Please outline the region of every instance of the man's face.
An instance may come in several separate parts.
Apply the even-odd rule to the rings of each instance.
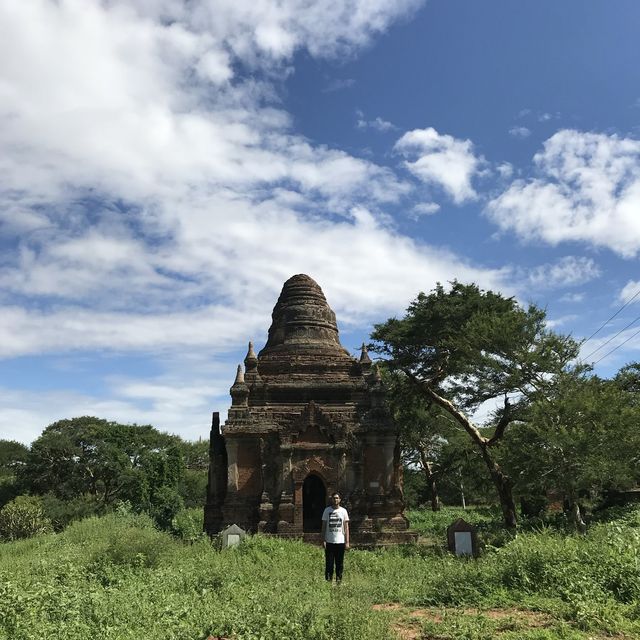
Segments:
[[[333,507],[336,508],[340,505],[341,498],[340,498],[339,494],[333,494],[331,497]]]

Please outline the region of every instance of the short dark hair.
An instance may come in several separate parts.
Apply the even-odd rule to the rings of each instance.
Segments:
[[[332,497],[336,496],[341,497],[339,492],[338,491],[334,491],[334,493],[333,491],[330,497]]]

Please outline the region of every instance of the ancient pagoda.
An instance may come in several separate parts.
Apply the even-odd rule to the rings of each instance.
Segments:
[[[266,345],[256,356],[252,344],[230,390],[232,402],[225,425],[221,430],[218,413],[214,413],[211,434],[209,481],[205,511],[205,530],[211,535],[234,523],[249,531],[313,538],[320,529],[321,515],[332,491],[339,491],[350,514],[353,543],[376,544],[412,539],[403,511],[402,481],[398,432],[387,409],[379,369],[373,364],[364,345],[359,359],[355,359],[341,346],[335,317],[319,285],[309,276],[300,274],[286,281],[273,311]]]

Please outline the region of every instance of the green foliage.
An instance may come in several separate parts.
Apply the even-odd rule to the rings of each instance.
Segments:
[[[578,346],[575,341],[547,330],[544,311],[532,305],[525,310],[515,300],[490,291],[483,291],[474,284],[467,285],[454,281],[448,291],[440,283],[429,295],[421,293],[410,305],[403,320],[393,318],[375,326],[373,336],[376,350],[388,357],[394,369],[411,373],[426,381],[430,381],[439,392],[467,411],[488,399],[519,391],[524,394],[547,387],[545,374],[559,372],[578,354]]]
[[[164,529],[168,530],[171,526],[172,521],[176,514],[184,509],[184,502],[176,488],[166,485],[162,485],[154,491],[149,512],[159,526]]]
[[[15,476],[17,469],[24,465],[28,457],[29,449],[24,445],[16,441],[6,440],[0,439],[0,477]]]
[[[40,498],[32,496],[18,496],[0,509],[0,539],[10,541],[29,537],[48,532],[52,529],[50,520],[45,516]]]
[[[405,429],[405,438],[409,443],[419,436],[418,447],[433,456],[434,444],[452,441],[451,423],[456,423],[466,434],[482,459],[500,500],[505,526],[516,527],[516,513],[512,490],[513,481],[500,465],[493,448],[503,437],[509,425],[522,417],[529,404],[552,387],[556,378],[578,354],[578,345],[572,338],[559,335],[546,329],[545,312],[532,304],[525,310],[512,298],[454,281],[448,291],[440,284],[428,295],[421,293],[410,305],[403,319],[392,318],[376,326],[372,335],[375,350],[387,358],[386,366],[400,382],[400,388],[407,387],[419,399],[408,402],[409,416],[398,415],[401,420],[418,426]],[[502,407],[495,410],[485,425],[475,425],[469,416],[483,403],[502,398]],[[439,451],[435,450],[438,466],[444,459]],[[431,463],[421,464],[428,471]]]
[[[434,615],[411,623],[422,627],[425,637],[449,638],[550,640],[556,638],[585,639],[613,635],[631,638],[640,635],[639,608],[640,512],[627,510],[622,520],[595,525],[586,536],[563,536],[548,530],[520,534],[499,549],[488,549],[477,562],[413,546],[370,552],[350,551],[346,556],[345,579],[339,589],[324,582],[322,550],[302,543],[254,535],[233,548],[216,552],[205,538],[186,545],[154,527],[152,520],[121,505],[114,513],[73,523],[64,532],[0,545],[0,640],[27,640],[51,637],[62,640],[84,640],[89,637],[128,639],[151,637],[170,639],[221,637],[244,639],[332,640],[391,639],[399,619],[393,611],[377,610],[377,603],[397,603],[407,610],[427,607]],[[423,515],[429,532],[439,535],[458,513],[450,510]],[[465,517],[490,530],[490,513],[479,509],[465,512]],[[528,626],[526,611],[545,620],[542,626]],[[483,615],[488,610],[506,611],[504,616]],[[419,514],[410,514],[416,523]]]
[[[23,491],[18,480],[17,475],[21,467],[24,466],[28,456],[29,450],[26,446],[16,441],[4,440],[0,439],[0,508],[12,500]]]
[[[171,523],[172,531],[181,539],[188,542],[193,542],[204,537],[203,526],[203,507],[191,507],[193,508],[184,509],[178,512],[173,518]]]
[[[616,382],[573,373],[559,376],[549,393],[532,404],[524,421],[515,425],[506,436],[503,453],[504,464],[518,480],[517,490],[524,495],[543,495],[551,488],[572,503],[578,500],[588,504],[600,500],[604,492],[632,487],[638,479],[638,462],[640,458],[640,436],[637,426],[640,421],[640,405],[636,404],[635,395],[624,390]]]
[[[65,500],[57,497],[54,493],[50,492],[40,496],[43,509],[47,518],[51,520],[53,527],[56,531],[60,531],[72,521],[79,520],[94,515],[104,513],[105,507],[95,496],[88,494],[83,494]]]
[[[161,433],[151,426],[124,425],[92,417],[82,417],[57,422],[47,427],[38,439],[33,443],[26,462],[19,471],[23,486],[32,493],[51,495],[46,501],[58,526],[62,526],[75,517],[108,510],[118,500],[127,500],[138,510],[151,511],[164,526],[169,526],[172,517],[182,506],[179,489],[184,473],[183,448],[188,446],[177,437]]]

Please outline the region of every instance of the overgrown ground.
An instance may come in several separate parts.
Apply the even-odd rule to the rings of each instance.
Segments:
[[[376,552],[349,551],[345,579],[339,588],[323,582],[321,550],[303,543],[254,536],[235,549],[216,552],[206,540],[187,545],[155,529],[147,518],[115,514],[74,523],[65,532],[0,545],[0,638],[14,640],[139,638],[205,640],[208,636],[239,639],[448,639],[535,639],[640,638],[640,512],[635,511],[608,523],[593,525],[586,537],[562,534],[549,530],[522,533],[514,540],[499,539],[488,515],[475,514],[487,537],[504,546],[487,545],[478,561],[452,558],[440,546],[444,528],[456,514],[413,514],[416,525],[424,532],[428,544]]]

